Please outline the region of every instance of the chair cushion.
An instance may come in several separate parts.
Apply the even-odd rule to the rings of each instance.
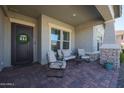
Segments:
[[[78,49],[78,55],[80,56],[84,56],[85,54],[85,50],[83,49]]]
[[[55,56],[55,53],[53,51],[49,51],[48,54],[48,61],[51,62],[56,62],[57,60]]]
[[[66,62],[65,61],[61,61],[61,63],[59,60],[58,62],[50,63],[49,68],[58,69],[65,69],[66,67]]]
[[[62,59],[63,55],[61,50],[57,50],[57,53],[60,59],[61,57]]]
[[[63,65],[62,64],[62,69],[65,69],[66,67],[66,62],[64,61],[62,61]]]
[[[68,60],[75,59],[77,57],[73,55],[70,56],[68,56],[64,57],[64,60]]]
[[[71,51],[69,50],[62,50],[62,52],[65,58],[66,57],[67,57],[71,55]]]
[[[81,56],[82,59],[89,59],[91,57],[87,56]]]

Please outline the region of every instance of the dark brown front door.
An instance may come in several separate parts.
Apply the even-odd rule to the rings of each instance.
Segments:
[[[23,65],[27,64],[32,63],[33,59],[33,28],[29,26],[22,25],[20,24],[12,23],[11,26],[12,29],[10,30],[12,31],[11,36],[11,59],[12,65]]]

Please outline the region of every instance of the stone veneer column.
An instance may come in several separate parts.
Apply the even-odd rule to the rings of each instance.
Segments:
[[[116,69],[120,68],[120,46],[116,44],[116,38],[115,34],[114,23],[115,21],[114,20],[110,20],[110,21],[105,22],[105,26],[104,39],[103,43],[100,49],[100,63],[103,64],[107,62],[112,62],[114,64],[114,68]]]

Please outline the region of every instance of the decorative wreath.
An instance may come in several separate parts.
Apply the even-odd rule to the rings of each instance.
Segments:
[[[27,44],[30,40],[29,36],[26,34],[19,34],[21,35],[17,35],[16,38],[16,42],[20,44]]]

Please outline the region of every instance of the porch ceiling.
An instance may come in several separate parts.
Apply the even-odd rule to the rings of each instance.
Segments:
[[[103,20],[102,16],[99,13],[95,6],[91,5],[93,6],[89,5],[89,6],[82,5],[76,6],[78,5],[34,5],[36,6],[32,5],[15,5],[17,6],[12,5],[7,7],[9,8],[8,9],[11,11],[23,14],[24,15],[29,16],[34,18],[38,18],[41,14],[44,14],[59,20],[74,26],[76,26],[85,22],[88,21],[92,20],[97,19]]]

